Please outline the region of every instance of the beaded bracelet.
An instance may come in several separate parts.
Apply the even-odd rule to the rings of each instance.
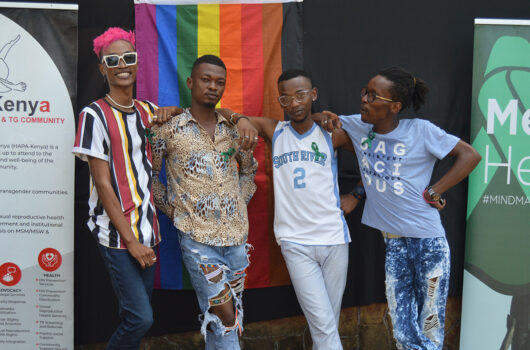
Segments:
[[[236,121],[235,124],[237,125],[238,122],[242,119],[247,119],[245,120],[249,121],[249,118],[243,115],[239,115],[239,116]]]
[[[240,114],[240,113],[235,112],[231,114],[229,118],[230,123],[234,125],[238,125],[237,124],[240,119],[247,119],[248,122],[249,120],[249,118],[245,116]],[[237,115],[238,115],[236,120],[234,122],[234,116]]]

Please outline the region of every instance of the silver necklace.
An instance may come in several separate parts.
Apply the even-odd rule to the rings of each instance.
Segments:
[[[114,100],[113,100],[109,94],[106,94],[106,97],[117,106],[122,108],[125,109],[129,109],[134,107],[134,98],[132,101],[131,105],[128,106],[122,105],[118,103]]]

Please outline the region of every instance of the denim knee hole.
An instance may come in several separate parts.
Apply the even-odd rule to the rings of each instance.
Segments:
[[[439,284],[439,280],[441,276],[435,276],[428,279],[427,295],[428,301],[428,305],[429,309],[431,309],[435,308],[435,303],[437,299],[436,297],[437,295]]]
[[[221,281],[223,277],[223,272],[225,268],[225,267],[221,265],[207,264],[199,264],[199,266],[208,282],[213,284],[217,283]]]

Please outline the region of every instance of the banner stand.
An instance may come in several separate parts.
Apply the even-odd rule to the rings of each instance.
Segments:
[[[519,350],[530,349],[530,232],[528,225],[530,208],[530,20],[476,19],[474,44],[471,137],[473,145],[482,156],[482,160],[470,176],[469,185],[465,261],[460,350],[484,349]]]
[[[0,243],[0,348],[12,350],[45,349],[51,350],[74,349],[74,304],[73,284],[74,280],[74,158],[71,151],[75,135],[74,104],[76,97],[77,43],[77,5],[18,3],[0,2],[0,107]]]

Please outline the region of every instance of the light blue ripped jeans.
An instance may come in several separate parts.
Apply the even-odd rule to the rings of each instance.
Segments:
[[[178,230],[183,260],[190,276],[191,283],[196,293],[201,312],[199,318],[202,322],[201,332],[205,338],[206,350],[240,350],[238,333],[243,330],[243,308],[242,299],[245,277],[245,270],[249,263],[246,245],[232,246],[211,246],[194,241],[186,234]],[[225,326],[218,316],[211,312],[210,308],[218,303],[226,302],[233,303],[236,318],[234,326]],[[213,272],[205,274],[203,268],[213,268]],[[227,285],[230,289],[229,294],[223,293]],[[220,294],[224,296],[219,298]]]
[[[399,350],[439,350],[443,348],[445,315],[445,309],[448,291],[450,271],[450,255],[448,243],[445,237],[429,238],[385,238],[386,248],[386,261],[385,265],[386,283],[386,293],[389,310],[394,330],[394,336]]]

